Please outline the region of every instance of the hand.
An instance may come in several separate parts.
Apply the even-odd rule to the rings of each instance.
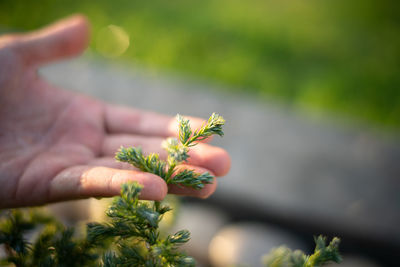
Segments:
[[[156,175],[141,172],[123,163],[116,162],[113,157],[119,146],[141,146],[145,153],[156,152],[165,158],[166,154],[161,147],[161,143],[164,138],[175,134],[177,125],[173,117],[107,104],[89,97],[60,89],[48,83],[37,75],[37,68],[41,65],[59,59],[77,55],[85,49],[88,43],[89,28],[86,19],[81,16],[74,16],[44,29],[26,34],[4,36],[0,38],[0,208],[40,205],[50,202],[91,197],[104,197],[118,195],[122,183],[129,181],[137,181],[144,186],[141,197],[145,199],[160,200],[167,194],[168,188],[164,181]],[[203,143],[193,148],[188,166],[201,172],[208,171],[218,176],[226,174],[230,167],[230,157],[223,149]],[[168,192],[201,197],[207,197],[215,191],[216,182],[199,191],[170,187]],[[191,117],[193,127],[199,127],[204,121]]]

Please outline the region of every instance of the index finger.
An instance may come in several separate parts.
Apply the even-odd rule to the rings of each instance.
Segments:
[[[177,136],[178,132],[178,123],[175,116],[170,116],[148,111],[139,110],[133,108],[107,104],[105,112],[105,122],[106,128],[109,133],[115,133],[130,134],[150,136],[164,137]],[[190,121],[192,129],[200,128],[207,121],[200,118],[185,116]]]

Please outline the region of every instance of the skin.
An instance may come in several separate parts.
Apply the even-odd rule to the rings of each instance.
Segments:
[[[7,208],[40,205],[52,202],[93,197],[107,197],[119,194],[121,184],[128,181],[136,181],[144,186],[140,198],[152,200],[162,200],[168,192],[205,198],[212,194],[216,188],[216,181],[199,191],[174,187],[169,188],[161,178],[155,175],[141,172],[126,164],[114,161],[114,154],[120,146],[141,146],[145,153],[156,152],[165,158],[166,154],[161,147],[162,140],[166,137],[176,135],[176,118],[161,114],[108,104],[87,96],[64,90],[48,83],[37,74],[37,69],[44,64],[80,54],[87,46],[89,39],[89,26],[85,17],[77,15],[58,22],[41,30],[25,34],[0,36],[0,208]],[[186,167],[202,172],[208,171],[217,176],[224,176],[230,169],[230,158],[226,150],[202,143],[191,150],[191,156]],[[190,118],[194,128],[199,126],[205,121],[198,118]]]

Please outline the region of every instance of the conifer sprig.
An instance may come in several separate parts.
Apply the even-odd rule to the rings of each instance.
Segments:
[[[127,148],[121,147],[116,156],[117,161],[126,162],[130,164],[144,172],[152,173],[157,175],[166,180],[166,168],[167,164],[159,158],[158,154],[153,153],[147,156],[144,156],[141,148],[137,148],[133,147]]]
[[[222,130],[222,126],[226,123],[223,117],[213,112],[207,123],[202,126],[201,128],[196,130],[192,133],[190,126],[189,120],[186,119],[179,115],[178,114],[179,130],[179,137],[181,142],[185,147],[189,147],[193,146],[198,142],[204,140],[213,135],[218,135],[222,137],[224,134]]]
[[[139,201],[139,197],[142,186],[136,183],[123,184],[121,191],[121,197],[116,198],[107,212],[108,217],[111,219],[111,223],[94,223],[88,224],[88,240],[93,243],[100,243],[107,239],[112,239],[117,245],[114,251],[106,253],[103,257],[103,266],[144,266],[148,267],[167,266],[194,266],[194,260],[183,253],[176,250],[190,240],[190,233],[186,230],[182,230],[172,235],[162,238],[159,229],[159,224],[163,215],[171,209],[158,202],[153,202]]]
[[[179,186],[188,187],[190,187],[196,189],[200,189],[204,188],[204,185],[207,184],[212,183],[214,176],[207,172],[200,174],[196,173],[192,170],[184,170],[176,174],[171,182],[171,184],[175,184]]]
[[[94,251],[94,245],[85,239],[79,240],[73,237],[74,229],[65,227],[50,216],[44,214],[36,209],[26,210],[16,209],[11,211],[7,217],[0,220],[0,245],[3,244],[6,249],[7,257],[0,260],[0,266],[9,266],[11,263],[18,267],[39,266],[45,267],[76,266],[91,266],[97,260],[98,256]],[[41,227],[42,229],[36,240],[33,243],[26,239],[27,232],[36,231]]]
[[[330,243],[326,246],[326,237],[319,236],[314,238],[316,245],[313,255],[305,255],[302,251],[298,250],[293,251],[287,247],[283,246],[273,249],[268,255],[264,256],[263,261],[266,267],[319,267],[330,262],[340,263],[342,259],[339,253],[339,249],[340,239],[335,236]]]
[[[145,157],[141,149],[133,147],[127,148],[121,147],[116,154],[116,159],[122,162],[126,162],[143,171],[155,174],[165,180],[167,184],[171,184],[198,189],[204,188],[204,184],[211,184],[215,178],[207,172],[202,174],[198,174],[192,170],[185,170],[177,173],[176,168],[179,164],[187,161],[189,157],[189,149],[194,146],[199,142],[213,135],[223,136],[222,126],[226,123],[223,117],[215,113],[213,113],[205,124],[200,128],[193,131],[190,125],[190,121],[177,114],[178,128],[178,133],[179,139],[175,138],[168,138],[163,143],[163,147],[168,153],[167,161],[161,160],[158,154],[151,154]]]

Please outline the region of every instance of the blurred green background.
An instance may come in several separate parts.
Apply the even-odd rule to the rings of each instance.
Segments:
[[[129,61],[145,69],[158,72],[169,71],[202,79],[206,79],[227,85],[220,87],[243,92],[258,98],[272,99],[290,107],[315,114],[332,114],[387,129],[400,129],[400,15],[397,1],[356,0],[352,1],[339,0],[333,1],[311,0],[307,1],[215,0],[191,1],[178,0],[164,1],[132,1],[116,0],[80,1],[76,0],[58,1],[0,0],[0,31],[18,31],[31,30],[73,13],[82,13],[88,15],[93,27],[93,36],[91,46],[95,52],[100,46],[101,38],[96,38],[101,30],[111,24],[121,27],[130,37],[130,46],[118,59]]]

